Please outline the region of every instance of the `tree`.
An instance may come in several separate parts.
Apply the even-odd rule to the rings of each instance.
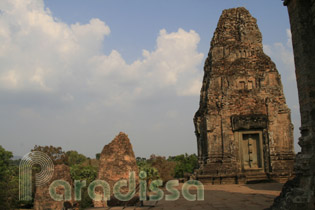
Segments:
[[[174,178],[174,168],[176,164],[174,161],[170,161],[165,159],[167,158],[160,156],[151,155],[149,161],[153,167],[157,169],[159,173],[159,177],[163,180],[164,183]]]
[[[4,180],[4,179],[8,173],[9,172],[10,160],[13,156],[12,152],[6,151],[0,144],[0,180]]]
[[[90,165],[86,166],[82,165],[74,165],[71,167],[70,168],[70,173],[73,180],[79,180],[81,181],[86,180],[86,186],[90,186],[89,185],[92,181],[96,180],[98,168]],[[86,190],[82,190],[82,198],[79,202],[80,207],[83,208],[91,207],[93,203],[91,198],[89,196],[87,190],[87,188],[84,189]]]
[[[79,153],[76,151],[70,151],[66,152],[66,157],[67,165],[72,166],[78,164],[80,164],[87,160],[87,159],[84,155]]]
[[[18,167],[10,164],[11,160],[12,156],[13,158],[12,152],[6,151],[0,144],[0,209],[3,210],[13,209],[17,207],[18,201]]]
[[[188,173],[190,174],[194,172],[194,170],[198,168],[198,158],[195,154],[189,155],[187,153],[185,154],[184,154],[172,157],[169,157],[168,160],[177,162],[176,163],[176,167],[175,165],[174,172],[175,178],[182,178]]]
[[[137,162],[142,161],[146,161],[146,158],[140,157],[136,157],[136,160]]]
[[[147,176],[146,180],[152,181],[153,180],[159,179],[160,178],[158,170],[156,168],[152,167],[151,163],[150,163],[144,158],[137,157],[136,160],[137,160],[137,164],[139,169],[139,171],[142,171],[146,172]]]
[[[97,176],[98,168],[97,168],[93,166],[73,165],[75,166],[70,167],[70,173],[73,180],[82,180],[80,181],[86,180],[87,184],[88,184],[95,180]]]
[[[97,153],[95,156],[98,161],[100,158],[101,153]]]
[[[67,163],[67,158],[66,154],[62,149],[61,147],[47,146],[41,146],[35,145],[34,149],[31,151],[39,151],[45,153],[50,157],[54,164],[60,164]]]

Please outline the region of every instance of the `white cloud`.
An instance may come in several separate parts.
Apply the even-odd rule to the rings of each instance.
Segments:
[[[292,37],[291,30],[290,29],[286,29],[286,33],[288,38],[287,43],[287,47],[292,49]]]
[[[168,33],[165,29],[161,30],[156,43],[156,49],[150,52],[144,49],[142,58],[128,65],[118,51],[114,50],[107,56],[102,51],[104,38],[110,34],[110,28],[102,21],[98,19],[91,19],[89,23],[83,25],[79,23],[68,25],[54,18],[49,10],[44,8],[43,0],[5,0],[0,3],[0,73],[1,89],[14,89],[18,91],[36,91],[60,93],[60,100],[74,101],[81,90],[98,95],[109,104],[120,103],[122,98],[133,100],[139,96],[143,97],[152,95],[156,91],[165,88],[171,88],[179,95],[198,95],[201,87],[202,71],[200,69],[204,55],[197,52],[197,46],[200,40],[199,35],[193,30],[187,31],[180,29],[176,32]]]
[[[286,29],[287,38],[287,42],[288,43],[284,44],[280,42],[277,42],[270,45],[264,45],[264,49],[265,53],[269,55],[275,62],[277,65],[281,65],[281,68],[285,68],[284,69],[288,74],[285,75],[288,80],[294,81],[296,80],[295,73],[294,59],[292,45],[291,37],[291,33],[290,29]]]
[[[9,89],[13,89],[17,88],[18,82],[18,80],[16,72],[12,70],[7,71],[9,72],[4,72],[0,78],[1,83],[1,87],[4,88]]]
[[[44,10],[44,5],[42,1],[32,0],[23,1],[15,0],[3,1],[0,8],[2,12],[0,18],[0,44],[1,74],[5,75],[14,69],[15,78],[19,78],[15,83],[14,87],[19,90],[28,90],[26,89],[36,90],[40,89],[44,91],[49,90],[56,90],[62,81],[61,79],[73,74],[75,65],[81,65],[81,60],[87,55],[95,54],[99,47],[102,43],[104,35],[109,34],[109,28],[101,21],[94,19],[87,25],[81,25],[77,24],[70,26],[56,20],[52,17],[49,10]],[[91,45],[87,46],[87,39],[92,39]],[[84,31],[89,31],[89,35],[84,35]]]
[[[300,147],[297,144],[298,137],[300,136],[299,130],[300,124],[300,118],[298,97],[295,70],[293,51],[292,44],[292,38],[290,29],[287,29],[286,32],[287,37],[287,41],[283,43],[279,42],[271,44],[264,45],[264,49],[265,53],[269,55],[276,64],[279,71],[282,77],[282,82],[288,106],[291,108],[292,123],[294,123],[295,151],[299,151]]]
[[[110,27],[102,20],[96,18],[92,19],[86,24],[77,23],[69,25],[53,17],[49,9],[45,9],[43,0],[0,0],[0,83],[1,115],[3,119],[0,123],[4,132],[1,133],[2,145],[10,145],[22,154],[30,149],[35,144],[59,145],[66,149],[80,149],[94,155],[99,149],[99,145],[104,144],[104,139],[108,140],[120,131],[125,131],[136,139],[135,148],[143,149],[142,153],[153,152],[150,148],[162,147],[161,151],[165,151],[163,146],[176,139],[186,140],[185,147],[193,151],[194,146],[187,146],[193,137],[193,131],[192,116],[198,104],[198,96],[201,88],[203,55],[196,50],[200,39],[199,35],[193,30],[188,31],[181,29],[171,32],[162,29],[156,38],[156,47],[152,50],[143,49],[141,58],[127,63],[119,51],[114,49],[109,53],[104,53],[104,41],[111,32]],[[170,147],[171,151],[180,150],[174,143],[174,148]]]
[[[94,56],[90,58],[89,63],[95,71],[89,79],[89,88],[93,89],[97,91],[99,90],[103,92],[107,90],[114,91],[114,96],[115,100],[121,97],[125,100],[129,98],[134,98],[138,96],[148,96],[161,89],[166,88],[173,88],[178,95],[198,95],[201,87],[202,72],[199,68],[203,59],[203,54],[197,52],[197,45],[200,40],[199,36],[196,32],[192,31],[187,32],[182,29],[172,33],[168,33],[163,28],[160,33],[157,39],[157,45],[155,50],[151,52],[143,49],[143,58],[135,61],[129,65],[125,62],[120,53],[114,50],[107,57],[106,55]],[[106,88],[104,88],[104,83],[106,83]]]

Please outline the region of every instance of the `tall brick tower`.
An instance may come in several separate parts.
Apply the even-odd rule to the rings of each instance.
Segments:
[[[198,148],[198,153],[200,168],[197,173],[197,178],[205,182],[218,183],[234,183],[265,179],[273,179],[279,181],[285,181],[292,174],[294,158],[293,137],[293,127],[290,117],[290,110],[286,104],[280,77],[275,65],[263,51],[262,36],[255,20],[246,8],[234,8],[223,11],[211,42],[211,47],[204,68],[204,76],[200,99],[200,106],[194,117]]]

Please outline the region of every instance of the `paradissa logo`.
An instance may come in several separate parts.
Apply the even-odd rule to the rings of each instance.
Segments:
[[[39,152],[31,152],[24,156],[20,165],[20,200],[31,200],[31,186],[32,178],[31,169],[34,164],[39,164],[41,167],[41,172],[35,175],[35,185],[40,186],[50,181],[52,177],[53,173],[52,161],[50,159],[45,153]],[[135,172],[129,172],[129,185],[127,180],[120,180],[115,183],[113,187],[113,193],[116,198],[121,201],[128,201],[132,199],[136,192]],[[49,187],[49,193],[52,199],[56,201],[68,201],[72,200],[72,194],[71,196],[72,189],[71,185],[65,180],[54,180]],[[105,180],[95,180],[88,185],[88,194],[93,201],[101,201],[110,200],[110,186]],[[204,186],[200,181],[194,180],[189,180],[182,185],[182,194],[185,199],[189,201],[204,200]],[[157,201],[163,199],[164,195],[164,191],[160,188],[163,184],[162,180],[155,180],[150,183],[149,189],[152,193],[149,197],[149,201]],[[170,193],[165,195],[165,200],[172,201],[179,199],[180,193],[177,188],[179,185],[179,180],[171,180],[166,183],[165,188]],[[147,200],[147,182],[146,180],[147,176],[146,172],[142,171],[139,174],[139,192],[140,200],[143,201]],[[86,181],[75,180],[74,185],[74,201],[80,201],[81,199],[82,188],[86,186]],[[64,190],[64,195],[58,194],[56,189],[63,186]],[[95,193],[95,188],[100,186],[103,190],[103,194]],[[193,187],[197,189],[196,194],[191,194],[188,190]],[[128,191],[124,195],[121,191],[121,187],[128,187]]]

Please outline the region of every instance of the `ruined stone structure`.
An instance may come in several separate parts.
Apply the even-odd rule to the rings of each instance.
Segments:
[[[299,144],[301,147],[301,152],[297,154],[295,165],[296,178],[293,180],[286,183],[281,194],[275,201],[271,209],[274,210],[311,210],[315,209],[315,61],[315,0],[285,0],[284,4],[288,7],[288,11],[290,19],[296,71],[297,83],[298,87],[301,119],[301,136],[299,139]]]
[[[34,202],[34,210],[62,210],[64,206],[64,203],[68,203],[72,206],[73,202],[72,199],[68,201],[56,201],[52,199],[49,193],[49,187],[52,182],[56,180],[64,180],[70,184],[72,188],[73,186],[73,182],[71,178],[70,172],[70,168],[67,166],[63,164],[59,165],[54,166],[54,173],[52,178],[49,182],[42,186],[36,187],[35,197]],[[57,193],[63,195],[65,194],[65,189],[62,187],[58,187],[56,190]],[[73,192],[71,192],[72,197],[73,196]]]
[[[198,153],[200,168],[197,172],[197,178],[205,182],[210,182],[214,184],[237,183],[248,181],[266,179],[273,179],[282,182],[292,175],[293,165],[295,156],[293,146],[293,127],[290,117],[290,111],[286,104],[280,77],[275,65],[263,51],[262,36],[258,28],[256,21],[245,8],[235,8],[223,11],[211,42],[211,47],[204,68],[204,77],[201,91],[200,106],[194,118],[198,147]]]
[[[114,138],[112,142],[107,145],[105,145],[101,153],[100,158],[98,177],[97,180],[104,180],[109,183],[111,190],[111,197],[110,202],[114,202],[115,200],[112,189],[113,189],[114,184],[118,181],[122,179],[129,180],[129,172],[135,172],[136,178],[137,179],[139,173],[138,168],[132,146],[128,137],[125,133],[121,132]],[[94,207],[107,207],[107,201],[99,201],[101,202],[94,201]],[[114,205],[123,205],[123,203],[116,201]],[[103,191],[98,191],[99,194],[102,194]]]

